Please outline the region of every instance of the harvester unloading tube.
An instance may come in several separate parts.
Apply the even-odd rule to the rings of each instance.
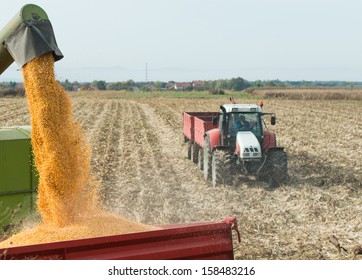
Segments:
[[[62,59],[63,56],[57,45],[52,26],[44,10],[38,6],[33,4],[27,4],[21,8],[21,9],[8,23],[0,32],[0,76],[14,61],[21,67],[34,58],[39,56],[48,52],[53,52],[55,61]]]

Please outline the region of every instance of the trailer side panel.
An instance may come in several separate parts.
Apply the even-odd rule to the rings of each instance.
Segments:
[[[218,124],[214,125],[213,122],[214,117],[218,122],[219,114],[216,112],[183,112],[183,131],[184,135],[189,141],[196,142],[200,147],[204,147],[204,134],[209,130],[218,127]]]
[[[167,225],[165,229],[136,233],[67,241],[33,245],[0,249],[0,259],[39,259],[96,260],[164,260],[187,259],[234,259],[231,228],[236,222],[231,223],[226,220],[218,222],[176,225]]]

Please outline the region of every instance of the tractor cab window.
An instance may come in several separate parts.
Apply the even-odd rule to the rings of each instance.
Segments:
[[[237,132],[240,131],[249,131],[253,132],[256,136],[261,136],[261,132],[262,132],[260,120],[259,115],[258,113],[235,112],[230,114],[228,127],[230,136],[236,136]]]

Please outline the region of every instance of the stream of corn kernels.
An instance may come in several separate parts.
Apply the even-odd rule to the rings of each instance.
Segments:
[[[42,221],[31,228],[24,229],[19,233],[0,243],[0,247],[8,247],[66,240],[143,231],[155,228],[134,222],[108,212],[103,209],[99,195],[100,185],[92,178],[90,170],[90,148],[79,125],[72,116],[72,102],[64,90],[55,79],[54,70],[54,59],[51,52],[34,59],[26,64],[22,70],[31,119],[31,139],[35,162],[39,174],[38,197],[37,207]]]

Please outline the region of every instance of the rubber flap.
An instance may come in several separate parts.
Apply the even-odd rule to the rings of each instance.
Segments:
[[[49,20],[43,20],[39,21],[25,21],[20,24],[13,33],[11,33],[4,43],[6,48],[17,64],[21,67],[33,59],[48,52],[53,52],[55,62],[56,61],[62,59],[63,55],[59,49],[57,45],[52,26]]]

